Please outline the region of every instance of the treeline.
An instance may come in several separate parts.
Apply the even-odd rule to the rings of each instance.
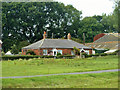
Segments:
[[[8,3],[3,2],[2,5],[2,39],[3,43],[2,47],[5,53],[6,52],[12,49],[16,49],[19,51],[24,46],[37,41],[43,38],[43,32],[46,31],[47,31],[48,36],[46,37],[50,38],[52,37],[52,33],[54,33],[54,38],[66,38],[67,34],[70,33],[73,39],[79,41],[77,42],[82,42],[83,37],[82,36],[85,32],[86,42],[92,42],[94,36],[100,33],[117,32],[118,32],[118,26],[116,20],[118,19],[117,12],[118,7],[115,7],[115,8],[114,12],[110,15],[103,14],[102,16],[95,16],[82,18],[82,12],[78,10],[71,5],[69,5],[65,6],[63,3],[53,2],[16,2]]]

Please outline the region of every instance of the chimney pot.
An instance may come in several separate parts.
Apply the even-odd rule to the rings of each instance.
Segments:
[[[71,38],[71,37],[70,33],[68,33],[67,38],[69,41]]]
[[[47,38],[46,37],[46,32],[44,30],[43,39]]]

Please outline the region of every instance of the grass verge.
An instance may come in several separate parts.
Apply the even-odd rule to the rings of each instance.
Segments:
[[[107,73],[103,72],[105,73],[88,74],[74,75],[70,75],[54,76],[47,76],[49,77],[45,76],[41,77],[28,78],[24,78],[8,79],[3,79],[2,84],[3,82],[3,88],[118,88],[118,72],[105,72]]]
[[[91,56],[91,58],[81,59],[36,59],[36,58],[27,60],[23,60],[21,59],[12,61],[8,60],[10,61],[2,61],[2,75],[3,77],[8,76],[18,76],[35,75],[48,74],[65,73],[76,72],[93,71],[102,70],[117,69],[118,67],[118,56],[114,55],[115,56],[105,56],[96,58],[92,58]]]

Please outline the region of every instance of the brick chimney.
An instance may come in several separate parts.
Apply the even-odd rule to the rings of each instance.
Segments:
[[[46,32],[44,30],[43,39],[45,39],[47,37]]]
[[[68,33],[67,38],[69,41],[71,38],[71,37],[70,33]]]

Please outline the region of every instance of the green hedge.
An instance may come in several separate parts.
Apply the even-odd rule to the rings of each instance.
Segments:
[[[2,56],[2,60],[11,60],[20,59],[24,59],[37,58],[74,58],[76,56],[70,55],[66,55],[52,56],[45,56],[31,55],[18,55],[14,56],[4,55],[6,56]]]
[[[75,55],[58,55],[60,56],[56,56],[56,58],[66,58],[71,59],[75,57]]]
[[[14,56],[4,55],[6,56],[2,56],[2,60],[9,60],[22,59],[27,59],[34,58],[38,58],[40,56],[27,55],[23,55],[19,56],[19,55]]]

